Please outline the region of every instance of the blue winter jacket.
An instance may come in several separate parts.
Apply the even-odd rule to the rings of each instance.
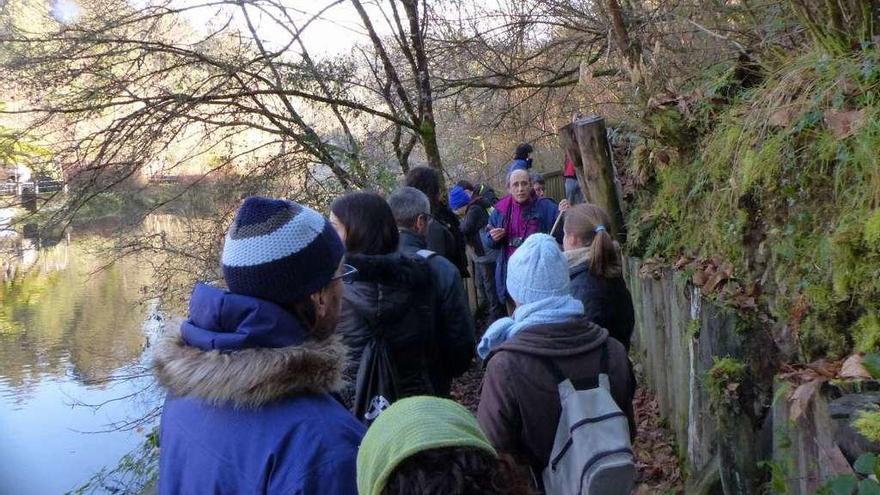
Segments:
[[[182,324],[179,332],[173,332],[157,344],[154,353],[154,368],[159,383],[168,390],[161,420],[159,494],[323,494],[356,495],[356,452],[364,432],[364,427],[328,392],[339,387],[346,350],[335,337],[321,342],[310,340],[296,317],[273,303],[198,284],[192,294],[189,319]]]
[[[530,233],[540,232],[549,234],[559,214],[558,205],[549,198],[538,198],[534,195],[531,199],[531,206],[525,209],[521,219],[508,218],[508,209],[514,198],[508,195],[499,200],[490,216],[487,228],[480,234],[485,249],[495,249],[499,251],[495,272],[496,288],[500,301],[505,303],[507,294],[506,283],[507,264],[510,256],[515,249],[512,247],[508,249],[511,236],[509,232],[501,241],[496,242],[489,236],[489,230],[498,227],[510,228],[511,223],[528,223],[532,222],[538,224],[528,229]],[[553,236],[561,245],[562,239],[562,229],[560,224]]]

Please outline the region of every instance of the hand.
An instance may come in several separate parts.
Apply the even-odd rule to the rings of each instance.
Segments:
[[[498,242],[506,236],[506,229],[498,227],[500,228],[493,228],[489,230],[489,234],[493,241]]]
[[[561,200],[558,207],[560,212],[564,212],[570,208],[571,206],[567,199],[562,199],[564,200]]]

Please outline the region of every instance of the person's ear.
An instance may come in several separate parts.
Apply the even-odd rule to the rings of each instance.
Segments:
[[[327,314],[329,295],[327,292],[327,287],[324,288],[313,293],[310,296],[314,309],[316,320],[321,321]]]
[[[416,221],[416,229],[419,233],[424,232],[427,228],[428,219],[426,215],[419,215]]]

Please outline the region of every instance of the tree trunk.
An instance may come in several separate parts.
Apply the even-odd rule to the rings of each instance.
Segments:
[[[604,121],[601,117],[595,116],[578,120],[563,127],[560,131],[560,138],[564,148],[574,160],[579,182],[587,201],[601,206],[608,214],[611,219],[610,231],[620,243],[625,240],[625,224],[621,202],[616,188],[614,169]]]
[[[607,0],[607,8],[612,26],[612,31],[617,45],[626,62],[628,72],[632,83],[638,85],[642,83],[643,71],[640,46],[637,42],[630,38],[621,7],[617,0]]]
[[[417,97],[418,112],[421,119],[419,133],[427,159],[429,165],[437,171],[441,179],[441,188],[445,194],[445,180],[439,148],[436,137],[436,124],[433,113],[433,94],[424,39],[424,17],[419,18],[419,0],[401,0],[409,25],[409,32],[410,46],[414,59],[416,73],[413,75],[417,83],[418,92]]]

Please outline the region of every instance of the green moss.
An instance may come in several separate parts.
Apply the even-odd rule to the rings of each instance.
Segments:
[[[694,339],[700,336],[701,324],[699,319],[694,319],[689,322],[686,334],[689,339]]]
[[[853,333],[856,351],[863,353],[870,353],[880,351],[880,317],[876,312],[872,312],[861,317],[853,327]]]
[[[717,411],[733,409],[737,408],[740,387],[746,376],[746,365],[739,360],[729,357],[719,359],[715,357],[713,366],[706,374],[706,386],[712,408]]]
[[[676,259],[681,253],[718,258],[733,263],[736,277],[747,285],[756,280],[769,280],[771,304],[777,317],[789,318],[797,302],[805,298],[807,312],[797,318],[798,336],[803,359],[846,354],[863,339],[853,334],[865,325],[860,319],[880,297],[880,144],[880,97],[880,80],[864,75],[866,61],[880,59],[880,48],[874,47],[850,56],[832,57],[818,53],[807,53],[790,60],[755,90],[738,94],[729,106],[698,114],[699,122],[681,122],[681,113],[667,108],[645,118],[656,141],[646,147],[674,142],[671,132],[701,130],[692,147],[682,147],[675,162],[657,171],[650,186],[637,191],[627,223],[638,255]],[[861,117],[849,135],[841,137],[838,130],[829,126],[828,112],[858,110]],[[707,77],[703,94],[712,94],[711,87],[725,72],[716,67]],[[848,91],[842,91],[840,81],[848,81]]]
[[[869,440],[875,442],[880,442],[880,411],[874,411],[870,412],[861,412],[851,425],[862,435]]]

